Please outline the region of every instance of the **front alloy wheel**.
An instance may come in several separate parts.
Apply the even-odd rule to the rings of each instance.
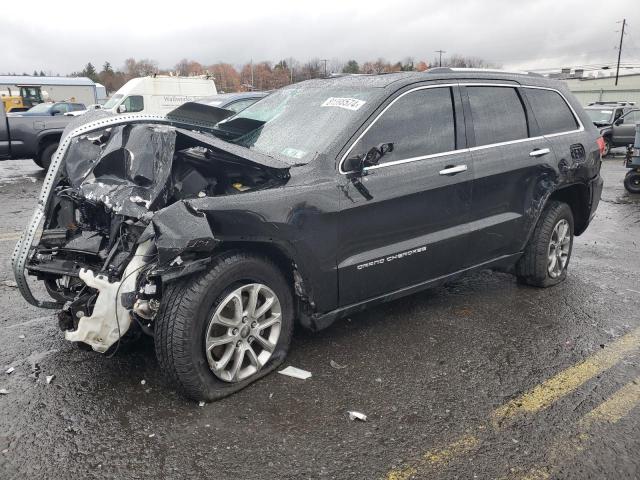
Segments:
[[[271,289],[262,284],[254,283],[241,286],[232,292],[218,305],[207,327],[205,339],[205,352],[209,366],[216,377],[227,382],[236,382],[241,381],[255,374],[267,363],[273,352],[280,336],[281,326],[281,307],[279,299]]]

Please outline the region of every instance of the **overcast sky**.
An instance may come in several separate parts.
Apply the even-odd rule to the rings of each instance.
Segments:
[[[163,2],[109,0],[105,2],[33,0],[28,3],[28,15],[21,14],[22,8],[14,9],[13,14],[3,16],[0,32],[0,72],[30,73],[34,70],[64,74],[80,70],[89,61],[99,67],[106,61],[119,68],[127,57],[155,59],[161,67],[169,68],[184,57],[208,64],[224,61],[237,65],[250,61],[272,60],[293,57],[301,61],[313,58],[368,60],[382,57],[392,62],[408,56],[429,62],[438,49],[467,56],[477,56],[507,68],[536,69],[615,61],[621,18],[626,16],[630,26],[623,51],[623,61],[640,63],[640,0],[519,0],[434,1],[404,0],[305,0],[181,1]]]

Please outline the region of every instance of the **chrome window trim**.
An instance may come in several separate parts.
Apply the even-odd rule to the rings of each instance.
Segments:
[[[449,88],[457,86],[486,86],[520,88],[525,88],[545,90],[549,90],[558,93],[569,108],[573,116],[579,127],[571,131],[561,132],[533,137],[529,137],[520,139],[460,149],[393,161],[365,168],[366,171],[433,158],[441,157],[459,153],[466,153],[484,149],[520,143],[582,132],[584,131],[584,126],[576,112],[570,103],[563,94],[556,88],[508,83],[467,82],[457,83],[440,84],[421,86],[408,90],[397,97],[379,113],[361,134],[356,138],[342,157],[339,164],[339,173],[345,175],[349,173],[343,170],[343,165],[347,157],[354,147],[369,130],[388,109],[398,100],[405,95],[420,90],[432,88],[446,87]]]

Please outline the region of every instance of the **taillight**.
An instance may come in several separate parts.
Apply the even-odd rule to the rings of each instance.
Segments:
[[[601,156],[604,152],[605,148],[605,142],[602,136],[597,139],[597,144],[599,148]]]

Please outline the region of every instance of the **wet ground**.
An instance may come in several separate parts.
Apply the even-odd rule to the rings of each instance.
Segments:
[[[605,189],[599,211],[589,230],[576,241],[567,282],[545,291],[518,285],[510,275],[484,272],[355,316],[316,335],[298,330],[287,364],[312,371],[313,377],[305,381],[273,374],[224,401],[201,407],[173,392],[163,381],[150,342],[110,358],[80,350],[63,339],[52,313],[26,305],[11,282],[10,252],[30,214],[44,174],[29,161],[0,163],[0,388],[8,392],[0,395],[0,479],[304,479],[515,478],[640,479],[640,198],[628,196],[621,185],[625,171],[618,156],[603,163]],[[366,413],[367,422],[348,420],[349,409]],[[333,368],[331,360],[346,368]]]

